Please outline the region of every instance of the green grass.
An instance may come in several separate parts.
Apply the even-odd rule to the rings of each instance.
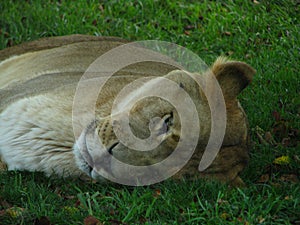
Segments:
[[[173,42],[188,48],[199,55],[209,65],[218,55],[228,55],[232,58],[247,62],[256,69],[257,73],[250,87],[246,89],[240,97],[241,102],[248,116],[252,137],[251,162],[242,176],[248,186],[243,189],[230,189],[223,185],[201,181],[190,182],[186,181],[179,182],[169,181],[148,187],[131,188],[122,186],[53,178],[47,178],[37,173],[6,172],[1,174],[0,183],[0,224],[32,224],[42,218],[49,220],[53,224],[82,224],[87,215],[91,215],[106,224],[245,224],[300,224],[300,187],[299,183],[300,157],[299,133],[300,125],[300,81],[299,70],[300,48],[299,1],[287,0],[261,1],[259,5],[249,1],[172,1],[99,1],[44,1],[13,1],[7,0],[0,3],[0,49],[42,37],[64,35],[78,33],[105,36],[117,36],[132,40],[149,40],[154,39]],[[274,146],[260,143],[255,131],[257,125],[266,132],[270,131],[278,144]],[[281,156],[289,156],[290,162],[285,165],[273,164],[274,159]],[[282,117],[276,120],[273,115],[274,111]]]
[[[289,224],[289,221],[296,221],[299,217],[299,195],[300,188],[297,184],[292,185],[282,182],[274,186],[266,184],[258,185],[252,185],[244,189],[229,189],[223,185],[215,183],[192,182],[184,181],[177,183],[170,181],[148,187],[131,188],[106,184],[84,183],[72,180],[49,179],[37,174],[30,174],[9,172],[3,175],[1,184],[3,188],[1,195],[5,197],[5,201],[14,206],[24,208],[20,216],[15,218],[8,215],[1,218],[8,224],[15,224],[19,223],[30,224],[37,218],[47,216],[53,224],[70,224],[80,224],[89,214],[109,224],[117,221],[129,224],[137,223],[154,224],[227,224],[234,222],[238,224],[257,224],[264,219],[264,224]]]

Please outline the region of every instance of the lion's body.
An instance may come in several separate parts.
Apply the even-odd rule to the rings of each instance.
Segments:
[[[84,176],[84,172],[75,156],[74,151],[75,142],[73,126],[84,129],[83,125],[78,121],[72,125],[72,110],[75,91],[80,79],[90,64],[98,57],[113,48],[125,43],[122,39],[112,38],[99,38],[87,36],[75,35],[71,36],[46,39],[0,51],[0,116],[0,157],[9,170],[18,170],[41,171],[49,175],[53,173],[63,176]],[[208,174],[214,175],[221,180],[230,181],[236,179],[238,174],[244,167],[248,158],[247,147],[247,124],[245,115],[234,95],[229,101],[225,96],[228,120],[223,146],[226,151],[221,151],[213,164],[213,170],[208,170]],[[113,101],[120,90],[125,86],[138,78],[150,76],[164,76],[176,68],[163,64],[142,63],[143,64],[126,67],[114,75],[103,88],[96,105],[96,111],[100,129],[106,121],[101,119],[109,116]],[[202,135],[203,139],[198,145],[197,149],[204,148],[208,137],[210,126],[210,119],[209,108],[204,98],[200,101],[198,109],[202,111],[199,116],[203,131]],[[187,175],[197,177],[201,174],[196,170],[204,150],[196,150],[195,154],[192,159],[177,176]],[[115,135],[105,130],[99,133],[104,145],[109,147],[115,140]],[[119,152],[117,147],[115,154],[118,158],[126,157],[131,164],[134,160],[138,161],[141,156],[132,155],[127,157],[124,151]],[[225,62],[220,62],[215,64],[213,71],[218,73],[218,66]],[[251,69],[247,68],[250,75],[254,73]]]

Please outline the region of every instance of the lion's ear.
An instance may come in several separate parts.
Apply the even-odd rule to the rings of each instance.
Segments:
[[[253,76],[256,72],[252,67],[245,63],[236,61],[227,61],[227,59],[223,57],[219,57],[213,65],[212,67],[212,71],[215,75],[222,89],[225,99],[232,99],[236,97],[252,80]]]

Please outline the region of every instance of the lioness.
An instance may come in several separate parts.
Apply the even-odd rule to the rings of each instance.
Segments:
[[[160,140],[160,144],[150,151],[138,151],[127,146],[121,142],[113,130],[121,127],[110,115],[116,97],[123,88],[140,78],[157,77],[164,77],[178,85],[171,90],[173,94],[184,90],[189,95],[196,107],[198,115],[190,119],[200,124],[200,132],[197,136],[196,148],[191,158],[185,166],[172,177],[177,178],[185,177],[189,178],[213,177],[225,182],[230,182],[235,185],[243,184],[239,174],[247,164],[248,158],[248,128],[246,116],[237,99],[238,94],[250,83],[255,72],[253,68],[243,62],[229,61],[224,58],[218,58],[211,68],[222,90],[226,105],[227,123],[226,130],[221,149],[211,165],[204,172],[199,172],[198,167],[210,134],[211,124],[211,114],[209,105],[205,95],[197,83],[184,72],[175,66],[157,62],[147,62],[137,63],[124,67],[107,80],[96,99],[95,105],[95,114],[91,117],[84,115],[90,113],[83,107],[78,109],[76,121],[74,123],[74,98],[80,79],[93,61],[110,50],[128,42],[118,38],[106,37],[96,37],[81,35],[47,38],[27,43],[0,51],[0,152],[2,167],[6,166],[10,170],[42,171],[48,175],[55,174],[62,176],[89,176],[95,179],[101,180],[101,170],[112,170],[112,176],[127,176],[125,171],[114,165],[109,157],[97,153],[97,142],[101,143],[106,153],[124,163],[137,166],[146,166],[155,164],[169,157],[181,140],[181,118],[173,105],[161,97],[151,96],[138,101],[130,108],[129,125],[132,133],[138,138],[144,140],[151,135]],[[123,96],[124,101],[117,103],[117,117],[126,116],[123,112],[133,97],[138,93],[155,90],[160,81],[148,79],[137,83],[137,88]],[[84,104],[90,101],[89,89],[81,100]]]

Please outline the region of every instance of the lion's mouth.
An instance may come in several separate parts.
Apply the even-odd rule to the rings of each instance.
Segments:
[[[109,152],[109,154],[113,155],[113,150],[119,143],[117,140],[116,142],[112,144],[108,149],[107,147],[107,151]]]

